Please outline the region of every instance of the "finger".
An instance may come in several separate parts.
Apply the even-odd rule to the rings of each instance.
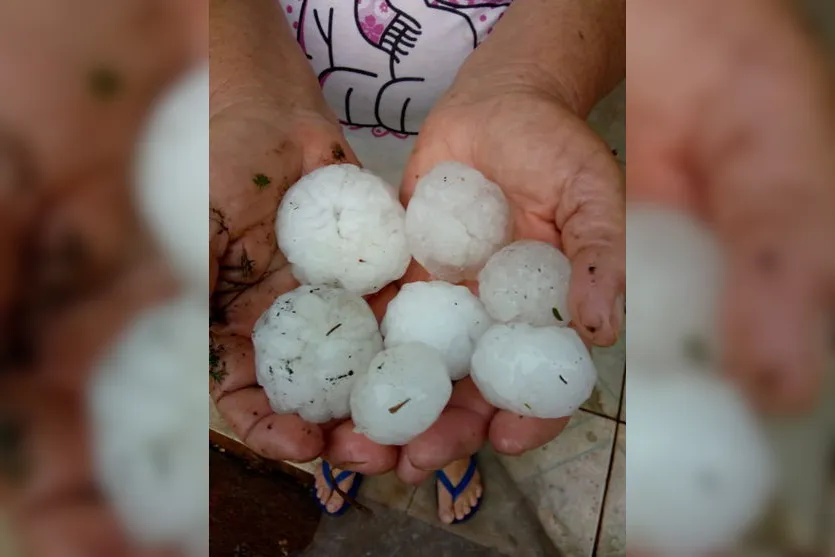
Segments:
[[[266,394],[256,381],[253,345],[248,337],[212,334],[210,340],[210,355],[209,370],[213,387],[211,393],[216,403],[216,407],[226,423],[245,444],[262,456],[277,460],[289,460],[304,462],[315,459],[324,449],[324,434],[318,426],[306,422],[295,415],[278,415],[273,412]]]
[[[596,345],[605,346],[614,344],[621,330],[624,314],[625,270],[625,208],[621,173],[613,159],[600,155],[592,172],[578,174],[564,189],[556,214],[556,225],[561,232],[562,248],[572,263],[572,272],[569,290],[569,308],[579,333]]]
[[[495,410],[480,394],[472,379],[468,377],[456,383],[447,407],[437,421],[426,431],[411,442],[404,448],[402,458],[409,460],[410,466],[404,467],[403,471],[408,473],[412,467],[424,471],[437,470],[456,460],[469,457],[480,449],[486,438],[490,420]]]
[[[408,485],[412,485],[417,486],[421,484],[435,472],[433,471],[419,469],[412,465],[409,459],[402,457],[398,459],[396,470],[396,475],[400,480]]]
[[[568,423],[571,417],[552,419],[540,419],[521,416],[501,409],[492,419],[489,431],[489,439],[496,451],[502,454],[513,456],[518,456],[544,445],[559,435]]]
[[[407,459],[413,468],[426,471],[438,470],[454,461],[469,457],[477,452],[482,446],[487,436],[489,418],[466,409],[458,408],[447,408],[430,428],[408,444],[403,452],[403,458]]]
[[[243,443],[260,455],[273,460],[289,460],[299,462],[308,462],[318,457],[324,449],[324,437],[320,427],[310,424],[293,414],[275,414],[271,408],[266,394],[261,387],[248,387],[225,395],[217,401],[216,406],[224,420]]]
[[[835,250],[824,248],[835,240],[835,190],[832,186],[835,169],[831,156],[832,142],[828,127],[822,125],[814,104],[793,106],[792,118],[769,119],[769,129],[759,134],[734,156],[718,160],[710,180],[708,199],[718,235],[723,244],[727,261],[726,287],[722,300],[723,325],[726,333],[725,358],[730,372],[750,393],[763,410],[790,411],[803,409],[816,399],[823,376],[823,364],[829,346],[824,334],[826,320],[831,309],[828,290],[835,278]],[[754,123],[743,120],[746,129],[757,130]],[[784,137],[792,137],[793,141],[786,143]]]
[[[742,241],[733,242],[729,251],[729,267],[722,311],[727,341],[725,353],[727,368],[731,375],[749,394],[761,409],[771,412],[804,410],[814,403],[819,394],[828,344],[826,337],[828,311],[821,285],[816,283],[818,273],[813,262],[805,260],[803,253],[806,249],[798,238],[793,242],[790,235],[769,241],[770,234],[760,233],[754,246]]]
[[[376,475],[385,473],[395,468],[399,453],[398,447],[378,445],[363,435],[355,432],[353,422],[349,420],[336,427],[330,434],[328,447],[323,457],[339,469],[347,469],[367,475]]]

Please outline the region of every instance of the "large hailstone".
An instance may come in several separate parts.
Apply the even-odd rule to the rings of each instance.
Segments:
[[[629,438],[626,471],[627,536],[631,544],[656,554],[687,557],[722,553],[743,537],[765,509],[773,492],[775,473],[772,466],[772,456],[757,422],[738,392],[720,379],[685,368],[669,368],[648,373],[634,373],[631,364],[627,379],[630,427],[635,434]]]
[[[355,430],[374,442],[385,445],[404,445],[425,431],[437,420],[452,395],[452,384],[442,356],[437,350],[421,343],[406,343],[381,351],[371,362],[368,372],[358,379],[351,395],[351,413],[355,426]]]
[[[203,557],[208,554],[208,497],[209,471],[206,429],[209,417],[205,382],[208,310],[204,295],[192,296],[144,312],[131,324],[100,361],[88,389],[94,463],[100,484],[131,537],[143,546],[180,548],[189,557]]]
[[[171,88],[152,112],[151,117],[136,146],[135,180],[136,184],[135,194],[141,215],[146,220],[155,239],[162,247],[169,262],[179,277],[187,283],[187,287],[200,289],[206,297],[209,288],[208,199],[209,169],[208,161],[209,141],[208,124],[209,102],[209,69],[206,63],[185,76]]]
[[[403,286],[398,294],[388,305],[381,327],[385,347],[389,348],[411,342],[421,342],[438,350],[442,355],[452,380],[459,380],[469,374],[471,357],[477,341],[493,323],[479,299],[467,288],[440,281],[410,283]]]
[[[572,415],[592,393],[596,380],[596,371],[589,352],[576,332],[572,328],[554,326],[546,327],[535,327],[521,323],[493,325],[479,340],[472,358],[471,376],[482,395],[494,406],[522,415],[543,418],[558,418]]]
[[[446,162],[438,165],[420,179],[409,202],[406,214],[406,232],[411,252],[415,259],[435,278],[455,283],[465,279],[474,279],[489,257],[509,241],[512,223],[506,198],[499,186],[488,180],[477,170],[456,162]]]
[[[640,370],[674,368],[696,364],[706,368],[715,364],[718,348],[718,321],[716,301],[721,289],[720,281],[722,268],[719,249],[710,231],[703,225],[686,214],[644,205],[630,205],[627,209],[627,230],[626,249],[629,290],[626,300],[629,325],[627,348],[627,360]]]
[[[372,358],[383,348],[376,318],[367,303],[359,296],[343,289],[324,286],[300,286],[294,290],[278,297],[256,322],[252,335],[255,352],[256,378],[267,394],[272,409],[277,413],[296,413],[309,422],[323,423],[332,419],[347,418],[350,414],[349,397],[356,380],[367,371]]]
[[[568,308],[568,297],[571,268],[570,260],[560,251],[548,243],[532,240],[522,240],[510,244],[492,256],[479,274],[479,295],[488,313],[495,319],[502,322],[522,322],[537,326],[567,325],[571,319]]]
[[[276,233],[281,251],[292,264],[293,274],[301,283],[339,286],[360,295],[367,295],[378,291],[391,282],[403,276],[411,259],[407,245],[404,222],[405,213],[393,188],[372,173],[352,165],[344,164],[323,167],[307,175],[287,191],[278,210],[276,224]]]

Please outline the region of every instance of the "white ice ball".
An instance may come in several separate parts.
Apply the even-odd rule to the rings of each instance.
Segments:
[[[208,296],[209,278],[208,270],[209,254],[208,234],[209,140],[208,124],[209,104],[209,69],[207,64],[188,73],[172,87],[152,111],[150,119],[136,145],[135,164],[135,193],[140,213],[147,222],[156,241],[161,245],[170,264],[179,277],[186,282],[188,287],[200,289]]]
[[[405,212],[397,197],[394,189],[372,173],[352,165],[345,164],[322,167],[305,176],[287,191],[278,210],[276,224],[276,232],[280,249],[293,266],[293,274],[301,283],[339,286],[361,295],[367,295],[378,291],[391,282],[403,276],[411,259],[408,249],[405,232]]]
[[[408,283],[402,287],[397,295],[388,305],[381,327],[385,347],[389,348],[409,342],[421,342],[435,348],[442,354],[452,380],[459,380],[469,374],[471,358],[477,341],[493,323],[479,300],[468,288],[440,281]]]
[[[385,445],[404,445],[425,431],[437,420],[452,395],[452,384],[441,354],[436,350],[422,343],[406,343],[382,351],[372,360],[368,372],[358,379],[351,395],[351,413],[355,426],[355,430],[374,442]]]
[[[645,205],[630,205],[627,210],[627,233],[626,248],[629,291],[626,300],[629,325],[626,360],[638,370],[674,368],[684,365],[714,365],[719,351],[717,306],[722,268],[719,249],[710,231],[702,224],[689,215]]]
[[[508,203],[500,187],[487,179],[477,170],[456,162],[446,162],[438,165],[420,179],[409,202],[406,214],[406,231],[410,250],[415,259],[435,278],[455,283],[465,279],[474,279],[489,257],[509,241],[512,225]]]
[[[576,332],[572,328],[554,326],[546,327],[535,327],[521,323],[493,325],[479,340],[472,358],[471,376],[482,395],[494,406],[523,415],[541,418],[556,418],[570,416],[589,398],[595,385],[597,374],[589,352]]]
[[[252,335],[255,352],[256,379],[266,392],[273,410],[277,413],[296,413],[309,422],[323,423],[332,419],[346,418],[350,415],[349,399],[351,391],[358,378],[367,372],[371,359],[383,348],[376,318],[367,303],[359,296],[343,289],[324,286],[300,286],[294,290],[278,297],[256,322]]]
[[[510,244],[492,256],[479,274],[479,295],[489,314],[495,319],[502,322],[522,322],[537,326],[567,325],[571,319],[568,307],[568,296],[571,273],[571,261],[560,251],[548,243],[532,240],[522,240]]]
[[[140,545],[178,547],[189,557],[202,557],[208,554],[208,448],[206,429],[209,417],[206,389],[208,308],[204,296],[191,296],[145,311],[126,330],[103,356],[88,388],[94,463],[100,484],[127,530]]]
[[[671,368],[645,373],[633,373],[631,365],[627,380],[630,428],[633,433],[628,442],[626,473],[627,536],[630,543],[659,555],[690,556],[720,553],[736,543],[757,520],[769,501],[774,486],[775,472],[772,466],[772,456],[759,425],[743,399],[733,387],[719,379],[691,369]]]

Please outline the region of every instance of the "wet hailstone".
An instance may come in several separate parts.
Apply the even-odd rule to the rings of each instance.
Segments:
[[[406,212],[406,231],[410,250],[416,261],[437,279],[455,283],[465,279],[474,279],[489,257],[509,241],[512,223],[506,198],[498,185],[488,180],[477,170],[456,162],[445,162],[438,165],[419,180]]]
[[[404,445],[425,431],[437,420],[452,395],[452,386],[446,366],[440,352],[422,343],[405,343],[382,351],[371,362],[368,372],[358,380],[351,395],[351,413],[357,431],[376,443],[387,445]]]
[[[687,366],[708,371],[715,363],[719,351],[716,301],[721,289],[722,264],[719,249],[710,231],[689,215],[645,205],[630,205],[627,210],[627,231],[626,250],[629,285],[626,300],[629,325],[627,348],[627,361],[642,370],[662,370],[669,366],[676,367]]]
[[[207,407],[205,386],[207,305],[203,296],[190,296],[145,311],[119,336],[100,361],[90,383],[89,394],[94,463],[100,484],[129,534],[139,545],[151,547],[177,547],[190,557],[207,555],[208,525],[208,446],[206,441]]]
[[[492,320],[477,297],[468,288],[440,281],[407,283],[389,304],[381,326],[385,347],[389,348],[409,342],[422,342],[440,351],[450,374],[451,379],[458,380],[469,374],[471,357],[477,341],[492,324]]]
[[[369,362],[382,348],[382,338],[379,332],[376,318],[367,303],[360,296],[340,288],[321,286],[301,286],[276,299],[255,324],[252,337],[255,350],[256,378],[267,394],[272,409],[277,413],[296,413],[309,422],[322,423],[332,419],[347,418],[350,414],[349,399],[351,391],[358,378],[368,370]]]
[[[276,222],[276,233],[281,251],[292,264],[294,276],[303,284],[317,284],[338,286],[361,295],[373,294],[387,284],[403,276],[410,261],[405,232],[405,213],[392,187],[370,172],[349,164],[325,166],[305,176],[287,191],[278,210]]]
[[[736,389],[718,377],[703,374],[697,367],[668,367],[654,371],[640,370],[631,364],[627,380],[630,425],[643,433],[630,439],[626,471],[627,535],[633,545],[660,555],[694,555],[721,554],[738,542],[757,521],[766,507],[774,488],[775,474],[771,452],[755,416]]]
[[[495,324],[481,337],[473,354],[471,375],[477,387],[486,400],[495,406],[522,415],[543,418],[556,418],[570,416],[587,400],[593,391],[597,375],[590,354],[575,330],[565,327],[533,327],[527,324]]]
[[[486,309],[495,320],[503,322],[522,322],[537,326],[558,325],[566,326],[572,320],[568,307],[568,296],[571,273],[571,265],[567,257],[556,248],[544,242],[529,240],[522,240],[510,244],[492,256],[479,274],[479,295]]]

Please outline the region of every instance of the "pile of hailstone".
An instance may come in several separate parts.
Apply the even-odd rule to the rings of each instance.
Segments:
[[[688,216],[650,206],[634,205],[627,210],[627,266],[630,288],[627,304],[631,318],[627,356],[627,385],[630,423],[642,434],[630,438],[626,478],[627,516],[626,531],[632,545],[655,555],[685,556],[729,553],[761,516],[773,493],[776,475],[772,454],[759,421],[739,391],[721,376],[718,364],[717,315],[715,301],[720,290],[721,258],[713,237],[703,225]]]
[[[394,188],[370,172],[351,165],[333,165],[314,171],[290,188],[277,212],[276,231],[280,246],[301,286],[277,298],[259,319],[253,330],[257,378],[276,413],[296,413],[313,424],[352,417],[357,431],[379,444],[404,445],[428,429],[438,418],[452,395],[452,383],[471,374],[482,394],[495,406],[529,416],[560,417],[569,415],[589,397],[597,376],[586,347],[569,325],[567,298],[571,264],[555,247],[539,242],[523,241],[510,244],[511,219],[508,204],[500,188],[473,169],[457,163],[441,163],[419,181],[407,211],[402,208]],[[380,325],[364,297],[403,277],[412,257],[433,275],[432,281],[405,284],[389,304]],[[479,297],[454,282],[476,278],[481,282]]]

